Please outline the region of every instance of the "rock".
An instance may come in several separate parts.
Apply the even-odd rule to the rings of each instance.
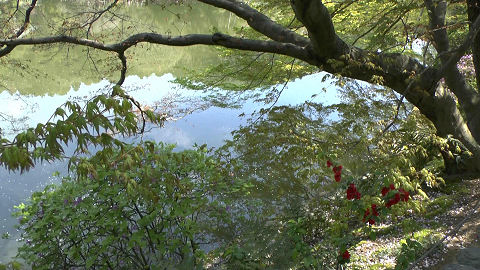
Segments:
[[[441,270],[478,270],[478,269],[471,266],[456,264],[447,264],[442,267]]]
[[[475,268],[480,269],[480,248],[475,247],[471,247],[471,248],[460,249],[456,257],[457,258],[457,262],[462,265],[466,265],[471,266]]]

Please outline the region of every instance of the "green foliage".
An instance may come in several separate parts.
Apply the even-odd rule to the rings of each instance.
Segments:
[[[431,229],[425,229],[417,231],[413,234],[411,239],[407,238],[401,241],[401,249],[399,254],[397,257],[397,262],[395,270],[407,269],[410,263],[414,261],[421,255],[423,250],[427,249],[433,245],[437,241],[442,237],[442,234],[436,232]]]
[[[425,215],[427,218],[431,218],[440,214],[444,213],[452,206],[454,202],[452,198],[449,196],[445,195],[436,198],[428,203],[426,207],[426,211]]]
[[[166,116],[147,111],[140,111],[141,120],[133,111],[132,107],[138,104],[134,99],[127,95],[119,86],[114,86],[113,96],[101,95],[94,97],[82,107],[79,103],[69,101],[57,109],[46,124],[39,124],[34,128],[30,128],[20,133],[11,141],[5,138],[0,138],[0,164],[10,170],[18,170],[22,172],[32,167],[35,162],[59,160],[64,157],[64,148],[68,143],[76,142],[75,154],[89,154],[89,147],[100,147],[104,149],[100,153],[110,154],[111,148],[123,145],[121,141],[113,136],[116,134],[130,136],[142,132],[145,120],[157,125],[162,124]],[[74,156],[70,161],[70,165],[77,160]]]
[[[402,243],[400,254],[397,258],[397,263],[395,267],[395,270],[400,270],[407,269],[410,263],[414,261],[419,253],[423,248],[421,244],[415,240],[407,239],[406,239],[404,243]]]
[[[19,256],[37,269],[83,267],[87,268],[142,269],[150,267],[157,269],[173,268],[182,269],[202,268],[209,259],[209,254],[221,253],[224,243],[228,243],[234,233],[232,229],[235,225],[230,217],[237,208],[228,198],[244,189],[244,185],[238,181],[233,182],[222,170],[218,161],[207,156],[204,148],[179,152],[172,152],[173,147],[148,142],[135,146],[129,146],[113,152],[106,162],[97,162],[98,155],[88,160],[96,173],[95,179],[84,173],[80,167],[76,167],[76,177],[65,177],[61,185],[47,187],[43,192],[35,192],[28,204],[18,206],[17,214],[20,219],[20,227],[23,231],[24,244],[19,250]]]
[[[339,249],[347,248],[364,237],[376,237],[377,230],[371,228],[346,238],[360,227],[364,211],[372,204],[382,205],[394,195],[382,197],[379,190],[391,184],[427,198],[423,188],[440,186],[444,180],[437,176],[441,171],[440,140],[433,129],[418,111],[408,106],[398,106],[398,113],[392,112],[392,107],[397,108],[398,98],[392,94],[382,94],[383,90],[373,87],[366,87],[354,82],[345,81],[342,92],[343,102],[329,106],[309,102],[296,106],[280,106],[259,112],[260,116],[247,125],[234,132],[232,140],[227,142],[217,153],[237,166],[234,174],[249,176],[254,187],[249,196],[257,202],[253,211],[271,227],[271,231],[261,228],[252,228],[257,238],[272,239],[269,244],[247,237],[241,243],[253,241],[256,248],[248,249],[249,254],[254,254],[268,265],[282,265],[282,258],[290,258],[289,265],[328,269],[337,263]],[[423,212],[423,203],[416,201],[392,206],[389,211],[380,211],[384,221],[390,215],[395,221],[413,209],[417,212]],[[334,181],[332,171],[324,164],[328,158],[347,169],[339,184]],[[361,202],[345,201],[345,191],[349,183],[355,183],[363,197]],[[415,230],[406,224],[406,230]],[[277,224],[266,217],[273,217]],[[275,257],[270,254],[280,255]]]
[[[0,270],[17,270],[26,269],[20,262],[16,261],[12,261],[6,264],[0,264]]]
[[[112,96],[98,95],[83,106],[71,101],[56,110],[50,121],[19,134],[11,142],[5,139],[0,140],[0,164],[12,170],[27,170],[39,161],[51,161],[64,157],[64,145],[76,141],[75,155],[68,160],[72,175],[64,177],[62,184],[34,193],[30,202],[17,206],[25,244],[19,249],[19,256],[36,269],[69,268],[73,267],[127,269],[156,268],[199,269],[216,263],[228,269],[300,268],[331,269],[349,261],[338,254],[367,237],[375,239],[379,230],[362,222],[362,214],[373,204],[379,205],[392,198],[393,194],[382,197],[379,193],[382,188],[391,184],[427,198],[423,188],[437,187],[445,182],[439,176],[441,154],[451,155],[460,165],[467,152],[454,140],[439,139],[430,123],[400,97],[382,87],[372,86],[336,77],[343,102],[329,106],[311,102],[292,107],[282,106],[260,111],[259,118],[234,132],[233,139],[217,152],[218,159],[209,157],[204,148],[175,153],[173,147],[149,142],[129,146],[113,136],[118,134],[127,136],[142,132],[146,120],[161,125],[164,117],[144,110],[118,86],[112,88]],[[414,40],[430,40],[424,7],[417,1],[348,1],[324,2],[331,12],[338,34],[351,44],[376,51],[393,51],[420,56],[413,48]],[[288,81],[315,72],[317,68],[284,56],[220,49],[223,59],[218,65],[177,81],[195,89],[222,89],[236,90],[225,94],[208,96],[212,104],[223,107],[235,105],[245,90],[278,85],[264,94],[252,93],[258,101],[275,102]],[[288,1],[248,1],[281,24],[305,36],[305,30],[294,17]],[[402,245],[396,269],[403,269],[416,257],[428,239],[420,235],[417,240],[408,239]],[[415,201],[381,210],[381,217],[399,218],[411,208],[421,211]],[[334,181],[332,171],[324,165],[327,158],[348,168],[339,183]],[[345,190],[350,183],[355,184],[362,195],[362,201],[345,201]],[[266,39],[252,29],[240,27],[235,30],[240,37]],[[464,20],[465,13],[459,8],[449,11],[448,20]],[[449,35],[459,40],[464,34],[464,27],[449,27]],[[77,18],[70,17],[62,22],[78,35]],[[448,201],[436,200],[427,207],[449,207]],[[425,62],[433,62],[434,53],[426,48],[423,55]],[[403,220],[404,231],[413,232],[417,227]],[[373,75],[369,81],[381,85],[384,78]],[[328,64],[341,68],[345,63],[329,59]],[[108,41],[110,37],[104,33],[99,39]],[[140,111],[140,117],[132,111],[135,105]],[[92,155],[89,151],[93,146],[97,151]],[[380,68],[370,63],[371,70]]]
[[[307,233],[304,221],[301,217],[297,220],[289,220],[287,223],[287,229],[288,235],[292,242],[294,247],[291,252],[291,257],[293,261],[297,264],[302,266],[302,268],[308,269],[312,268],[314,269],[321,265],[321,262],[319,262],[313,257],[311,252],[310,247],[304,240],[305,234]]]

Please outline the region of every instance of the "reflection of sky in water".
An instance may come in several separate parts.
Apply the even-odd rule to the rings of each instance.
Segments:
[[[163,128],[156,128],[144,135],[144,139],[154,140],[177,144],[178,149],[190,148],[194,143],[201,144],[206,144],[211,147],[219,147],[224,140],[230,138],[230,133],[241,125],[246,123],[246,119],[251,113],[269,105],[247,101],[241,109],[230,109],[211,107],[205,110],[195,112],[176,121],[166,123]],[[0,240],[0,263],[8,260],[7,258],[15,255],[15,248],[17,244],[15,240],[18,235],[13,227],[18,221],[10,216],[14,206],[25,200],[33,191],[41,190],[45,185],[59,181],[51,176],[54,171],[66,172],[66,164],[62,162],[51,164],[40,164],[28,172],[21,175],[17,173],[9,173],[4,168],[0,169],[0,233],[9,232],[13,237],[9,240]],[[52,96],[21,96],[4,92],[0,93],[0,113],[9,116],[19,119],[26,116],[29,118],[22,120],[15,125],[26,126],[34,126],[38,123],[45,123],[57,107],[61,106],[65,101],[84,99],[97,93],[108,85],[107,80],[91,85],[81,85],[78,90],[71,89],[65,96],[56,95]],[[278,100],[277,105],[299,104],[309,100],[323,103],[327,105],[338,101],[333,86],[326,93],[321,89],[329,85],[320,83],[322,74],[314,74],[290,83]],[[162,100],[162,97],[178,93],[178,88],[170,81],[173,79],[172,75],[157,76],[153,75],[147,77],[129,76],[123,85],[128,89],[134,89],[131,93],[141,104],[148,104]],[[186,97],[194,95],[199,96],[198,92],[182,91],[182,96]],[[240,113],[245,113],[246,117],[238,117]],[[314,94],[318,94],[314,99],[310,98]],[[4,128],[9,129],[8,125],[3,124]]]

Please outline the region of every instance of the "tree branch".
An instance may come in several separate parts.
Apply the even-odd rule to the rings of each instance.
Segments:
[[[92,18],[81,26],[84,27],[88,25],[88,28],[86,33],[86,37],[88,38],[94,23],[102,17],[102,15],[110,10],[116,6],[119,0],[114,0],[111,4],[104,9],[100,11],[95,12],[93,18]]]
[[[291,4],[298,20],[307,28],[313,48],[317,55],[323,58],[330,58],[339,56],[347,53],[350,47],[336,35],[330,15],[327,8],[323,4],[321,0],[291,0]]]
[[[120,52],[119,54],[118,52],[118,56],[121,61],[122,65],[120,78],[116,85],[121,86],[125,80],[126,76],[127,68],[127,60],[125,56],[124,52]]]
[[[250,27],[273,40],[284,43],[291,43],[303,47],[310,45],[310,40],[278,24],[262,13],[254,9],[243,2],[239,2],[235,0],[199,0],[199,1],[209,5],[228,10],[246,21]]]
[[[440,69],[439,74],[440,77],[444,76],[449,88],[455,95],[459,99],[459,103],[465,111],[469,125],[470,127],[472,122],[476,128],[471,129],[475,136],[480,135],[480,124],[475,122],[480,121],[480,113],[478,107],[480,104],[480,95],[466,80],[464,75],[459,72],[457,65],[458,62],[472,46],[475,40],[478,40],[480,29],[480,16],[478,16],[475,21],[471,23],[468,33],[463,43],[456,49],[445,54],[445,56],[441,57],[443,64]]]
[[[26,11],[24,21],[22,25],[12,37],[9,38],[14,39],[20,37],[25,31],[28,27],[30,23],[30,19],[31,13],[35,7],[37,2],[37,0],[32,0],[31,4],[30,5]],[[8,46],[8,45],[4,48],[0,49],[0,57],[4,56],[10,53],[16,47],[14,46]],[[16,12],[15,10],[14,15],[18,10],[19,6],[19,2],[17,2]]]
[[[176,46],[209,45],[221,46],[223,47],[242,50],[282,54],[300,59],[312,64],[315,64],[304,48],[290,43],[282,43],[274,41],[263,41],[240,38],[218,33],[212,35],[198,34],[193,34],[173,37],[154,33],[140,33],[131,36],[124,40],[118,43],[106,44],[92,40],[63,35],[38,38],[10,39],[0,40],[0,45],[12,46],[25,45],[35,45],[59,43],[67,43],[80,45],[106,51],[110,51],[120,53],[125,51],[129,48],[139,43],[146,42],[153,44]]]
[[[430,24],[430,29],[432,32],[433,37],[434,45],[437,51],[441,56],[442,61],[447,59],[442,58],[442,53],[449,51],[449,42],[447,32],[445,25],[445,17],[447,9],[447,1],[443,0],[439,1],[428,0],[424,0],[425,5],[427,8]]]

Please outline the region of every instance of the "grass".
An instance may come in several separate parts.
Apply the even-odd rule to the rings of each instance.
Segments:
[[[427,207],[427,212],[425,216],[428,220],[436,216],[446,213],[452,206],[454,202],[454,198],[451,198],[456,195],[451,194],[453,195],[443,195],[434,199],[434,200],[428,203],[426,209]]]

